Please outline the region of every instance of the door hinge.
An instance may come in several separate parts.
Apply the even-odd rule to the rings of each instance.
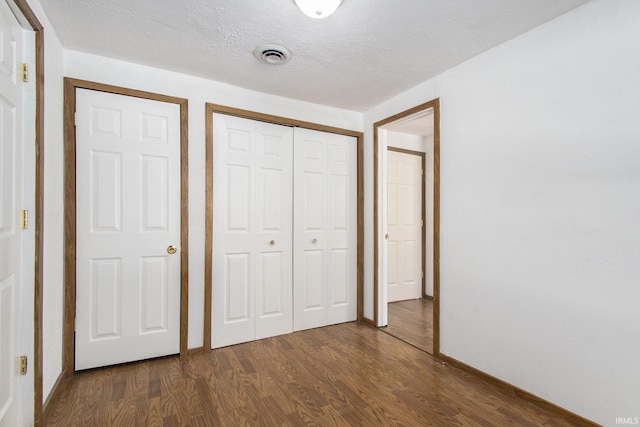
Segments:
[[[421,275],[421,279],[424,279],[424,273],[422,270]]]
[[[421,221],[421,227],[425,226],[424,225],[424,221],[422,219]]]
[[[22,81],[26,83],[26,82],[30,81],[29,80],[28,63],[23,63],[22,66]]]
[[[20,375],[26,375],[27,373],[28,361],[27,356],[21,356],[20,359]]]
[[[74,318],[74,332],[78,331],[77,330],[77,320],[78,319]]]
[[[421,168],[421,175],[424,175],[424,169]]]
[[[20,227],[23,229],[27,229],[29,225],[28,220],[28,210],[23,210],[21,211],[20,220]]]
[[[74,112],[74,126],[77,126],[77,112]]]

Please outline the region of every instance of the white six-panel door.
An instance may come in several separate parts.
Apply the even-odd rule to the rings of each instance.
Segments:
[[[388,150],[387,155],[387,221],[388,247],[387,290],[388,302],[398,301],[418,298],[422,298],[422,160],[420,156]]]
[[[180,331],[180,132],[180,106],[175,104],[78,88],[76,95],[77,114],[76,137],[77,249],[75,366],[77,370],[179,353]],[[176,246],[176,254],[168,254],[169,245]]]
[[[293,128],[214,113],[214,218],[212,296],[212,347],[214,348],[292,332],[292,164]]]
[[[356,138],[301,128],[296,128],[294,154],[294,330],[300,330],[355,320],[357,316],[357,147]]]
[[[24,232],[20,227],[20,214],[23,192],[23,138],[22,129],[23,107],[23,85],[20,72],[23,54],[23,31],[5,1],[0,1],[0,191],[1,195],[0,204],[0,425],[7,426],[20,425],[20,377],[19,360],[20,356],[21,310],[21,290],[23,286],[21,272],[23,265],[22,253]]]

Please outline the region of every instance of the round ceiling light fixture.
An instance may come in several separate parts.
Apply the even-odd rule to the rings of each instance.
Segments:
[[[310,17],[318,19],[325,18],[329,16],[336,11],[342,2],[342,0],[293,0],[297,7],[305,14]]]
[[[257,47],[254,51],[254,55],[261,61],[271,65],[278,65],[286,63],[290,61],[291,57],[291,52],[286,48],[282,46],[274,44],[264,44]]]

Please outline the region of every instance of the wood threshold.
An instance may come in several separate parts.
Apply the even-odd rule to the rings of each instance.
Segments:
[[[360,322],[373,328],[379,329],[378,328],[373,320],[374,319],[370,319],[366,318]]]
[[[199,354],[205,352],[205,347],[194,347],[196,348],[192,348],[187,351],[187,355],[190,356]]]
[[[468,373],[479,378],[484,381],[516,397],[521,398],[530,402],[541,408],[554,413],[569,421],[576,426],[585,427],[601,427],[600,425],[563,408],[522,389],[473,367],[444,354],[440,353],[438,358],[445,363]]]
[[[65,190],[65,293],[63,335],[63,375],[68,376],[73,375],[75,352],[74,328],[76,293],[76,170],[75,166],[76,156],[75,146],[76,140],[75,127],[76,89],[86,89],[176,104],[180,105],[180,119],[181,129],[180,133],[181,191],[181,240],[180,337],[179,350],[180,356],[186,356],[188,351],[188,213],[188,99],[181,98],[66,77],[64,81],[64,144]]]
[[[278,116],[211,103],[205,103],[206,145],[206,181],[205,258],[204,317],[204,333],[203,340],[205,351],[211,351],[212,283],[213,227],[213,184],[214,179],[213,168],[214,162],[213,149],[214,143],[213,114],[218,113],[280,125],[304,128],[355,137],[357,142],[357,304],[357,321],[373,321],[365,318],[363,298],[364,294],[364,140],[363,133],[356,131]]]

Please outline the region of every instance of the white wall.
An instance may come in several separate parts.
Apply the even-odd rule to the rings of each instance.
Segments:
[[[65,76],[185,98],[189,99],[189,330],[188,345],[190,349],[203,346],[204,306],[203,296],[204,290],[205,172],[205,103],[210,102],[275,115],[359,131],[362,129],[362,114],[250,91],[218,82],[78,52],[66,50],[64,54],[64,64]]]
[[[640,309],[640,93],[640,2],[633,0],[595,0],[379,105],[365,114],[367,171],[372,170],[372,126],[375,122],[439,96],[441,103],[441,352],[599,423],[614,426],[616,417],[640,417]],[[372,182],[367,181],[367,212],[373,212],[371,202]],[[372,272],[372,260],[369,255],[365,269]]]

